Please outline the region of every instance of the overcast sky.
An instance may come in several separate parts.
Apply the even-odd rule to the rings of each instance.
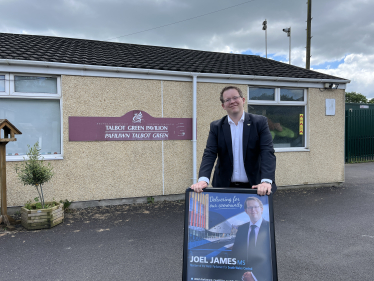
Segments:
[[[265,56],[265,33],[262,29],[262,22],[267,18],[268,58],[288,62],[289,39],[282,29],[291,26],[291,63],[305,68],[307,0],[142,0],[4,0],[0,0],[0,32],[56,36],[163,46],[222,52],[253,54]],[[312,5],[312,29],[311,68],[315,70],[351,80],[346,90],[359,92],[370,98],[374,98],[374,14],[374,0],[313,0]]]

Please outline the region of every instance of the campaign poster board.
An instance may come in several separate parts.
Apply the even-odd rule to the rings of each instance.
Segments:
[[[272,194],[268,196],[258,196],[256,190],[227,188],[209,188],[199,194],[187,188],[186,197],[183,260],[183,281],[274,281],[278,280],[277,271]]]

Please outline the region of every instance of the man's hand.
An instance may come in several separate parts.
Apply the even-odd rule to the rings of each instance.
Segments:
[[[204,188],[206,188],[208,186],[207,182],[203,181],[199,181],[198,183],[192,185],[191,188],[193,190],[198,193],[202,192]]]
[[[243,281],[257,281],[252,273],[253,272],[245,272],[242,278]]]
[[[257,194],[262,196],[265,195],[269,195],[271,194],[271,190],[272,186],[270,183],[264,182],[257,185],[253,185],[252,188],[253,189],[257,189]]]

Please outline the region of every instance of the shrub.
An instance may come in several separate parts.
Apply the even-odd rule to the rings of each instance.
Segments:
[[[53,167],[49,163],[45,166],[43,158],[40,154],[39,146],[37,141],[32,148],[29,144],[28,147],[29,149],[27,153],[27,158],[24,158],[25,160],[20,166],[16,165],[16,172],[19,178],[24,185],[31,185],[35,187],[38,193],[42,207],[43,208],[45,207],[44,200],[44,196],[43,192],[42,185],[47,182],[51,179],[54,173],[52,171]]]

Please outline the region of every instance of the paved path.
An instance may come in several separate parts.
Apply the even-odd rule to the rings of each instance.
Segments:
[[[76,210],[66,215],[65,223],[50,230],[5,232],[0,229],[0,260],[1,280],[124,280],[128,281],[143,280],[181,280],[184,202],[165,202],[148,205],[144,204],[94,208]],[[339,187],[286,190],[278,191],[274,197],[275,219],[279,281],[349,280],[374,281],[373,265],[374,252],[374,163],[346,165],[346,183]]]

